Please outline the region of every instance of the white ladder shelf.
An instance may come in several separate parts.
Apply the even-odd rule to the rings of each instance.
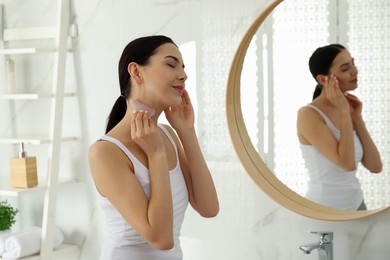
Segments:
[[[37,260],[46,260],[55,259],[54,254],[78,250],[78,246],[64,244],[55,250],[53,250],[53,239],[55,227],[57,192],[59,181],[59,171],[61,142],[64,140],[75,140],[75,137],[63,138],[62,133],[63,110],[64,104],[64,97],[76,95],[74,94],[65,94],[64,90],[66,63],[66,58],[69,51],[67,45],[68,37],[77,37],[77,25],[70,23],[70,0],[58,0],[56,25],[49,27],[42,27],[11,29],[1,28],[0,39],[5,43],[16,41],[43,39],[54,39],[54,47],[47,49],[41,49],[33,47],[21,48],[8,48],[0,50],[0,55],[20,55],[40,53],[53,53],[54,57],[54,63],[52,89],[50,94],[10,94],[0,95],[0,100],[31,100],[45,98],[51,98],[51,112],[49,136],[44,138],[19,138],[13,137],[9,138],[0,138],[0,144],[7,144],[24,142],[34,144],[42,144],[44,143],[48,145],[48,155],[46,179],[43,183],[31,190],[44,190],[44,197],[42,227],[41,244],[41,250],[39,255],[35,255],[24,259]],[[21,189],[16,189],[2,184],[0,187],[0,196],[13,196],[27,193]],[[2,7],[0,4],[0,23],[1,21]]]

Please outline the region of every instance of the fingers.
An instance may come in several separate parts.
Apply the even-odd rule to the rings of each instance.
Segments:
[[[153,131],[154,131],[155,127],[155,126],[147,111],[143,111],[141,110],[139,111],[135,111],[133,112],[133,116],[130,125],[132,138],[138,138],[142,136],[147,135]]]
[[[338,90],[339,85],[338,87],[338,81],[336,77],[332,74],[332,75],[326,77],[326,78],[328,82],[328,86],[330,90],[335,91],[337,88]]]
[[[347,93],[345,95],[347,99],[356,101],[360,101],[358,97],[349,93],[345,92]]]
[[[333,75],[327,76],[325,78],[325,82],[324,87],[328,97],[333,97],[340,93],[341,93],[340,86],[339,88],[339,83],[336,77],[332,74]]]
[[[353,95],[348,93],[346,96],[345,96],[347,100],[350,105],[350,106],[355,107],[355,108],[360,106],[361,108],[362,104],[362,103],[357,97]]]
[[[187,90],[184,89],[184,91],[182,97],[182,103],[185,104],[191,104],[191,100],[187,91]]]

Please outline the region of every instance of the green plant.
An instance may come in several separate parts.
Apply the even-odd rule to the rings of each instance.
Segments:
[[[15,218],[16,214],[18,213],[18,209],[13,208],[8,202],[9,201],[0,201],[0,231],[2,231],[10,229],[16,221]]]

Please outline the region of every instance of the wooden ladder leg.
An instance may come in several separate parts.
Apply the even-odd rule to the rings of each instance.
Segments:
[[[56,46],[57,50],[55,54],[53,73],[53,93],[55,96],[52,102],[51,109],[52,107],[50,126],[50,138],[52,141],[49,147],[47,177],[47,187],[45,191],[44,207],[43,216],[41,244],[41,260],[48,260],[52,259],[53,249],[53,243],[54,233],[56,226],[56,210],[57,190],[58,186],[61,143],[64,99],[64,90],[67,48],[67,41],[69,25],[69,15],[70,5],[69,0],[58,0],[57,21],[58,30],[56,38]]]

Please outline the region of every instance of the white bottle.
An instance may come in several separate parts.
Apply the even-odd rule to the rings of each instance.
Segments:
[[[14,67],[14,63],[13,59],[10,59],[10,58],[5,61],[6,62],[6,66],[7,82],[8,94],[14,94],[15,92],[15,82]]]

